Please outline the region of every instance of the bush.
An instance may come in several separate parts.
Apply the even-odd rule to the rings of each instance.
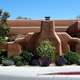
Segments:
[[[2,64],[2,60],[8,57],[7,54],[7,52],[3,50],[0,50],[0,64]]]
[[[18,56],[10,57],[10,59],[7,55],[7,52],[3,50],[0,50],[0,64],[4,65],[5,66],[13,65],[14,62],[14,65],[19,66],[28,65],[26,64],[31,64],[32,60],[32,54],[26,50],[23,50],[22,54]]]
[[[1,43],[4,44],[7,40],[4,38],[6,37],[0,37],[0,45]]]
[[[8,34],[10,30],[10,29],[7,24],[7,20],[9,17],[10,16],[8,12],[3,12],[2,8],[1,10],[0,8],[0,37],[6,37]]]
[[[23,61],[23,57],[19,56],[15,56],[13,59],[16,66],[23,66],[25,62]]]
[[[3,66],[7,66],[14,65],[14,61],[13,60],[8,58],[4,58],[3,60],[2,58],[2,64]]]
[[[67,64],[75,64],[79,61],[80,55],[78,53],[70,51],[71,52],[68,52],[64,54],[64,58],[67,60]]]
[[[58,57],[57,58],[55,62],[56,65],[59,66],[65,65],[67,62],[67,61],[64,57],[60,56]]]
[[[23,58],[23,61],[29,63],[27,64],[31,64],[32,56],[33,56],[32,53],[31,53],[27,50],[23,50],[23,51],[20,56]]]
[[[53,47],[51,42],[47,40],[48,41],[42,41],[36,49],[37,54],[41,57],[46,57],[44,56],[49,57],[50,60],[51,58],[51,61],[54,61],[55,57],[55,47]]]
[[[75,63],[78,65],[80,65],[80,59]]]

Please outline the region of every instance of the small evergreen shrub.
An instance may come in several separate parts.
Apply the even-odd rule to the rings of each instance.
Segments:
[[[80,65],[80,59],[75,63],[78,65]]]
[[[4,58],[3,60],[2,58],[2,64],[3,66],[7,66],[14,65],[14,61],[12,59],[8,58]]]
[[[16,66],[23,66],[24,64],[23,57],[19,56],[15,56],[13,59]]]
[[[50,57],[48,58],[52,60],[50,61],[54,61],[55,57],[55,47],[53,47],[51,42],[47,40],[45,41],[40,42],[39,46],[36,48],[36,50],[37,54],[41,57],[46,57],[44,56],[48,57]]]
[[[75,64],[79,61],[80,55],[78,53],[70,51],[71,52],[68,52],[64,54],[64,58],[67,60],[67,64]]]
[[[20,56],[23,58],[23,61],[29,63],[27,64],[31,64],[33,54],[32,56],[32,53],[27,50],[23,50]]]
[[[3,50],[0,50],[0,64],[2,64],[2,60],[8,57],[7,54],[7,52]]]

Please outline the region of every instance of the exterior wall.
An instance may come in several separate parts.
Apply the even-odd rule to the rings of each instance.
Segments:
[[[13,27],[9,28],[12,30],[10,30],[10,34],[20,33],[21,34],[26,34],[30,32],[40,32],[40,26],[34,27],[36,26],[32,27]],[[56,32],[65,32],[69,26],[56,26]]]
[[[67,28],[67,33],[71,35],[72,37],[76,37],[80,38],[80,21],[78,21],[69,26],[68,30]]]
[[[40,26],[41,25],[41,21],[43,20],[8,20],[8,22],[7,22],[10,27],[22,27],[22,26],[26,27],[29,26],[27,27],[34,26]],[[68,26],[76,22],[78,20],[55,20],[55,26]]]
[[[19,52],[21,52],[21,48],[20,44],[18,46],[18,42],[19,44],[20,42],[21,40],[21,45],[25,46],[24,45],[26,44],[27,45],[28,39],[30,39],[31,36],[33,36],[28,33],[33,33],[38,32],[38,34],[35,34],[34,37],[35,38],[31,37],[35,40],[33,40],[33,45],[31,44],[30,46],[30,44],[27,46],[31,47],[29,48],[34,47],[34,42],[36,43],[36,39],[37,41],[38,37],[40,41],[41,40],[43,39],[45,35],[49,38],[51,34],[52,39],[50,40],[53,40],[54,39],[52,34],[53,32],[53,29],[50,29],[48,32],[47,30],[48,34],[46,32],[44,28],[44,30],[41,34],[40,32],[41,32],[40,26],[41,28],[41,21],[39,20],[29,20],[31,21],[27,20],[10,20],[9,22],[8,20],[8,24],[10,27],[10,31],[9,36],[14,37],[13,39],[17,39],[21,34],[21,38],[23,35],[25,38],[26,39],[19,40],[19,42],[17,40],[15,44],[15,41],[14,43],[10,43],[5,46],[4,46],[7,50],[9,55],[12,56],[10,55],[15,55]],[[75,20],[55,20],[55,26],[56,32],[65,32],[69,27],[71,25],[77,21]],[[64,51],[64,53],[66,49],[69,50],[69,43],[68,45],[69,40],[68,42],[69,39],[74,41],[74,39],[70,38],[69,37],[68,39],[68,34],[62,34],[58,34],[61,40],[62,44],[62,48]],[[77,51],[79,51],[80,53],[80,50],[79,45],[76,47]],[[12,52],[16,53],[14,54],[9,54]],[[80,41],[80,40],[75,40],[76,42]],[[25,37],[26,34],[27,37]],[[67,35],[67,37],[65,37],[66,35]],[[35,45],[36,47],[37,44]],[[65,48],[63,47],[66,46]],[[31,43],[31,41],[29,42]],[[52,30],[52,33],[51,32]],[[27,36],[28,35],[30,36]],[[37,36],[37,39],[36,38]],[[37,42],[38,43],[38,40]]]
[[[11,30],[10,31],[9,35],[13,35],[13,36],[17,34],[23,34],[24,35],[30,32],[39,32],[40,31],[41,21],[42,20],[10,20],[7,22],[10,27]],[[56,32],[65,32],[70,25],[76,22],[76,20],[55,20],[55,24]]]

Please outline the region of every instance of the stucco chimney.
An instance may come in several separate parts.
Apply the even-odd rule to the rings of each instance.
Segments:
[[[45,20],[50,20],[50,16],[45,16]]]

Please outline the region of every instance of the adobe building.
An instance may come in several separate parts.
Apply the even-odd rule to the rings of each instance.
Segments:
[[[21,35],[24,35],[28,33],[32,33],[32,32],[39,32],[40,31],[41,22],[42,20],[8,20],[8,22],[7,22],[10,28],[12,29],[10,30],[10,35],[14,35],[15,36],[19,34],[20,35],[21,34]],[[56,32],[68,32],[72,36],[71,34],[74,34],[77,30],[73,32],[72,30],[74,29],[75,30],[75,28],[77,29],[79,29],[79,24],[80,24],[80,22],[76,20],[55,20],[55,30],[56,30]],[[73,29],[71,28],[71,30],[67,28],[71,27],[72,25]],[[76,26],[76,27],[73,27],[73,26]],[[79,30],[78,33],[79,33]],[[78,26],[78,27],[77,26]],[[67,29],[68,29],[68,30]],[[71,34],[70,33],[71,33]]]
[[[17,33],[22,34],[26,34],[30,32],[39,32],[40,31],[41,21],[43,20],[8,20],[8,25],[10,26],[11,30],[11,34],[19,34]],[[65,32],[69,26],[76,22],[76,20],[55,20],[55,25],[57,33],[58,32]]]
[[[55,40],[55,45],[57,50],[55,51],[59,51],[56,53],[60,53],[58,55],[60,55],[60,54],[62,55],[61,53],[65,53],[66,51],[70,51],[70,50],[80,53],[80,34],[79,36],[80,32],[79,33],[80,29],[80,22],[76,20],[8,20],[8,23],[7,21],[9,28],[10,26],[10,33],[8,35],[10,39],[10,42],[7,43],[5,48],[8,52],[10,56],[15,54],[11,54],[12,52],[16,54],[15,55],[21,52],[21,48],[23,47],[27,47],[28,48],[32,51],[33,51],[39,42],[47,38],[53,43],[54,43]],[[50,38],[51,36],[51,39],[48,38]],[[76,32],[76,36],[75,34]],[[34,44],[35,42],[35,46]]]
[[[7,22],[10,27],[10,29],[9,38],[10,36],[12,40],[16,40],[15,39],[23,37],[28,34],[28,35],[32,35],[34,33],[40,32],[41,25],[41,21],[45,21],[43,20],[8,20],[8,22]],[[66,32],[72,36],[73,37],[79,37],[80,27],[79,29],[80,25],[80,22],[76,20],[55,20],[55,26],[55,31],[59,34],[61,32]],[[60,37],[62,38],[61,35]],[[54,22],[53,20],[50,21],[53,21]]]

